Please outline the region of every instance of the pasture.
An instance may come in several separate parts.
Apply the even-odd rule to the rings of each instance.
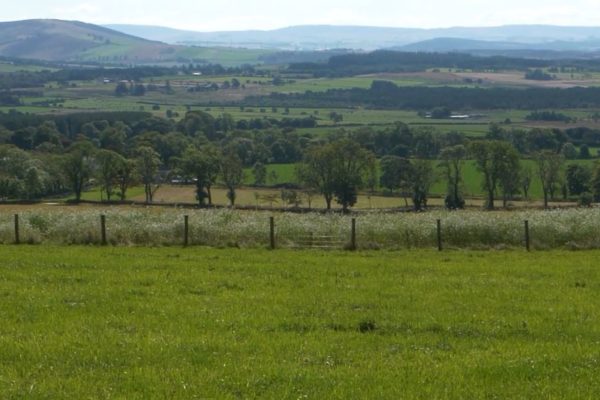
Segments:
[[[600,353],[597,346],[600,324],[594,316],[600,313],[598,251],[573,252],[557,251],[529,254],[518,251],[438,253],[424,250],[396,252],[348,252],[239,250],[154,248],[32,247],[3,246],[0,273],[0,398],[77,398],[178,399],[207,398],[339,399],[358,398],[396,399],[467,398],[594,398],[600,390]]]

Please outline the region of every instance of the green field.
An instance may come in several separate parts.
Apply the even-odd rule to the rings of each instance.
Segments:
[[[525,254],[521,252],[343,252],[183,249],[3,246],[0,270],[0,397],[8,399],[84,398],[171,399],[213,398],[332,399],[366,398],[389,399],[475,398],[548,399],[594,399],[600,391],[600,351],[597,346],[600,324],[595,316],[600,312],[598,251]]]

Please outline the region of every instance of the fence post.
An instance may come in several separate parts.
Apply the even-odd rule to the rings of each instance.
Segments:
[[[15,240],[15,244],[20,244],[20,233],[19,220],[19,216],[20,215],[16,214],[14,216],[14,226]]]
[[[356,219],[354,218],[352,218],[351,223],[351,250],[356,250],[357,247],[356,242]]]
[[[184,217],[184,247],[187,247],[189,244],[189,217],[190,216],[186,215]]]
[[[442,241],[441,222],[441,219],[437,219],[437,241],[438,251],[442,251],[443,250]]]
[[[275,226],[274,217],[271,216],[270,219],[270,249],[274,250],[276,245],[275,242]]]
[[[106,226],[106,217],[105,215],[101,215],[101,243],[103,246],[107,245]]]
[[[530,238],[529,225],[529,221],[527,220],[524,221],[525,235],[525,246],[527,251],[529,252],[530,250]]]

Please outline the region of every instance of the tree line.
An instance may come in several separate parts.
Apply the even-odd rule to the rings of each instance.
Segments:
[[[370,53],[353,53],[334,55],[325,62],[297,62],[289,65],[287,72],[298,74],[310,74],[315,77],[335,77],[388,72],[418,72],[438,68],[466,69],[480,71],[518,70],[525,71],[531,69],[538,70],[547,67],[557,71],[597,71],[600,67],[600,61],[593,59],[567,59],[545,60],[534,58],[523,58],[499,56],[477,56],[461,53],[409,52],[386,50],[378,50]]]
[[[576,87],[564,89],[554,88],[529,88],[525,89],[511,88],[428,87],[400,87],[392,82],[378,80],[373,82],[370,88],[332,89],[321,92],[308,91],[304,93],[272,93],[268,96],[258,97],[248,97],[240,103],[241,105],[263,107],[273,106],[290,107],[312,107],[335,108],[362,107],[382,109],[429,110],[438,107],[446,107],[452,110],[470,110],[519,109],[529,110],[552,109],[594,108],[600,106],[600,88],[590,87]]]
[[[266,165],[273,163],[300,163],[297,184],[323,195],[328,206],[336,199],[346,210],[355,204],[358,190],[374,191],[378,187],[410,194],[415,209],[425,208],[430,187],[439,177],[434,162],[445,165],[449,186],[447,204],[448,208],[459,208],[464,204],[460,189],[462,165],[469,157],[477,162],[485,179],[483,186],[490,202],[501,192],[505,203],[519,193],[527,198],[532,172],[521,176],[523,158],[538,160],[540,155],[555,155],[561,160],[592,158],[585,141],[595,142],[600,135],[580,130],[571,131],[534,129],[529,131],[509,129],[493,124],[484,139],[471,139],[457,131],[440,134],[421,128],[412,128],[400,122],[382,128],[364,127],[350,131],[339,129],[326,136],[317,136],[280,127],[240,130],[237,122],[228,113],[215,117],[203,111],[190,111],[179,121],[156,117],[143,113],[114,113],[86,114],[48,118],[36,116],[0,114],[0,142],[5,153],[0,173],[3,183],[1,197],[29,199],[72,192],[79,198],[84,187],[96,182],[102,187],[105,199],[124,198],[131,181],[143,184],[150,202],[157,183],[173,180],[195,184],[199,204],[212,203],[211,187],[218,181],[227,186],[231,201],[235,202],[235,189],[242,181],[239,170],[252,167],[256,185],[265,184]],[[550,180],[545,193],[550,199],[565,191],[572,197],[596,192],[589,179],[577,185],[563,173],[549,172]],[[593,177],[592,171],[577,170],[572,176]],[[153,168],[140,168],[142,161]]]
[[[315,148],[311,148],[298,168],[297,174],[304,187],[322,195],[329,210],[334,199],[340,204],[345,212],[355,204],[359,190],[374,192],[378,184],[391,193],[398,190],[406,199],[410,198],[415,212],[426,208],[432,185],[442,178],[448,186],[444,205],[449,209],[464,209],[464,169],[467,161],[473,160],[481,176],[481,186],[485,193],[485,207],[492,211],[496,206],[496,198],[501,197],[504,208],[518,195],[528,199],[533,180],[538,179],[542,187],[544,207],[548,207],[548,202],[562,194],[562,198],[574,197],[583,205],[589,205],[594,201],[600,201],[600,163],[593,168],[579,164],[570,164],[565,168],[564,154],[550,150],[540,150],[531,155],[535,168],[524,164],[517,150],[509,142],[498,140],[476,140],[465,145],[461,144],[445,147],[441,152],[437,163],[430,160],[389,155],[381,158],[379,172],[375,165],[376,155],[350,139],[343,139]]]

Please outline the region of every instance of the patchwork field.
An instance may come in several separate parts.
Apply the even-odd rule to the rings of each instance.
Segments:
[[[420,399],[443,398],[594,398],[599,391],[600,355],[597,344],[600,327],[596,314],[600,313],[598,251],[525,254],[521,252],[364,252],[356,253],[305,251],[178,249],[2,246],[0,273],[0,398],[125,398],[129,399],[254,398],[318,398],[341,399],[355,398]]]

